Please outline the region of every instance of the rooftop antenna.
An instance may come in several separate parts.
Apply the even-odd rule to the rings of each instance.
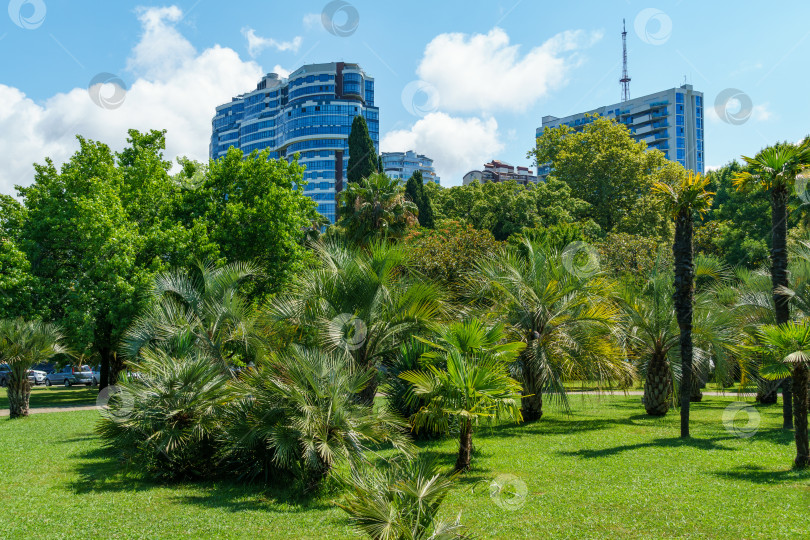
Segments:
[[[622,78],[619,80],[622,85],[622,102],[629,100],[630,96],[629,86],[630,78],[628,74],[627,61],[627,55],[626,38],[627,36],[625,19],[623,19],[623,30],[622,34],[623,52],[623,65]]]

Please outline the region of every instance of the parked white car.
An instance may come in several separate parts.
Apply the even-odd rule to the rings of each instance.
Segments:
[[[45,383],[47,379],[47,375],[46,372],[39,370],[28,370],[28,376],[29,382],[34,385],[46,384]]]

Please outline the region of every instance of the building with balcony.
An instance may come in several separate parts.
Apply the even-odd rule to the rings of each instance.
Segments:
[[[532,173],[531,168],[520,166],[516,167],[504,162],[497,160],[493,160],[485,164],[482,170],[474,170],[465,174],[463,178],[463,185],[468,185],[474,181],[482,182],[503,182],[512,180],[522,185],[526,185],[538,182],[538,177]]]
[[[389,177],[407,181],[417,170],[422,172],[423,179],[423,183],[432,182],[440,185],[440,178],[437,177],[433,166],[433,160],[421,154],[417,154],[410,150],[406,152],[382,152],[382,159],[383,170]]]
[[[662,151],[668,159],[678,162],[686,168],[698,173],[704,173],[704,105],[702,92],[695,91],[691,85],[686,84],[678,88],[674,88],[561,118],[546,115],[542,119],[542,126],[535,131],[538,138],[545,129],[566,125],[579,132],[593,120],[593,114],[609,118],[626,125],[635,141],[645,141],[648,147]],[[539,166],[538,175],[543,180],[551,171],[549,164]]]
[[[317,202],[319,212],[334,222],[336,214],[336,194],[342,190],[348,162],[348,138],[354,116],[362,115],[367,122],[370,136],[379,152],[379,109],[374,106],[374,79],[365,74],[358,64],[335,62],[302,66],[285,79],[274,73],[267,74],[259,82],[256,89],[233,98],[231,102],[218,106],[212,122],[212,135],[209,148],[210,158],[216,159],[226,154],[231,146],[241,149],[246,155],[255,150],[269,149],[271,158],[291,159],[297,152],[300,156],[300,164],[307,166],[303,178],[309,182],[303,187],[305,194]]]

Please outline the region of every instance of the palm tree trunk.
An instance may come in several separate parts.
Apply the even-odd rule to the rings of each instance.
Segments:
[[[7,391],[10,413],[10,418],[28,417],[29,413],[29,403],[31,391],[31,387],[27,375],[23,376],[21,380],[17,374],[12,372]]]
[[[673,388],[673,382],[670,368],[664,353],[657,353],[650,359],[645,380],[643,401],[647,414],[653,416],[663,416],[668,412],[672,398]]]
[[[455,466],[455,471],[463,471],[469,469],[471,462],[472,440],[472,423],[470,419],[462,419],[460,425],[460,443],[459,452]]]
[[[808,368],[803,364],[799,364],[793,371],[793,381],[794,385],[793,390],[793,409],[795,429],[795,439],[797,454],[794,463],[795,468],[806,468],[810,462],[810,443],[808,440]]]
[[[788,323],[790,317],[788,299],[786,295],[777,293],[778,287],[788,287],[788,276],[787,272],[788,258],[786,242],[787,232],[787,213],[786,206],[788,194],[785,186],[777,186],[771,191],[772,224],[771,271],[775,312],[775,321],[777,325]],[[783,408],[783,429],[793,429],[793,417],[791,393],[791,383],[788,379],[782,382]]]
[[[529,356],[532,352],[532,343],[539,335],[536,331],[531,331],[527,338],[527,347],[521,354],[521,361],[523,368],[523,396],[521,400],[521,411],[523,419],[526,422],[539,420],[543,413],[542,386],[536,382],[539,380],[538,374],[534,373],[531,367]]]
[[[692,320],[692,313],[694,290],[694,273],[692,240],[693,234],[693,227],[691,210],[685,208],[676,216],[675,239],[673,245],[673,253],[675,264],[674,292],[673,297],[680,334],[681,371],[682,375],[680,398],[681,412],[681,438],[689,437],[690,398],[692,391],[692,367],[693,361]]]

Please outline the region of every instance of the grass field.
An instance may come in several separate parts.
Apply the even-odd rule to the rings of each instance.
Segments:
[[[46,386],[36,386],[32,388],[32,393],[29,404],[31,408],[64,407],[91,405],[96,403],[98,392],[97,388],[89,388],[85,386],[76,386],[68,388],[60,386],[44,387]],[[8,409],[8,401],[7,394],[5,389],[0,389],[0,409]]]
[[[540,422],[521,426],[503,426],[478,432],[472,470],[462,478],[442,509],[446,519],[459,515],[475,536],[490,538],[801,538],[810,530],[810,473],[789,470],[794,451],[792,433],[780,430],[780,407],[760,408],[761,422],[754,436],[741,439],[723,428],[722,412],[733,399],[709,397],[693,408],[693,439],[684,443],[677,438],[677,413],[658,420],[645,416],[638,397],[578,396],[572,399],[573,412],[549,411]],[[257,538],[355,538],[342,511],[334,506],[338,493],[303,500],[289,490],[227,481],[160,485],[124,472],[102,449],[92,429],[99,412],[85,411],[35,415],[21,420],[0,419],[0,466],[4,508],[0,515],[0,536],[11,538]],[[500,507],[490,495],[489,484],[497,476],[507,474],[526,487],[526,496],[513,501],[515,509]],[[422,444],[423,452],[435,455],[450,470],[457,444],[451,439]]]

